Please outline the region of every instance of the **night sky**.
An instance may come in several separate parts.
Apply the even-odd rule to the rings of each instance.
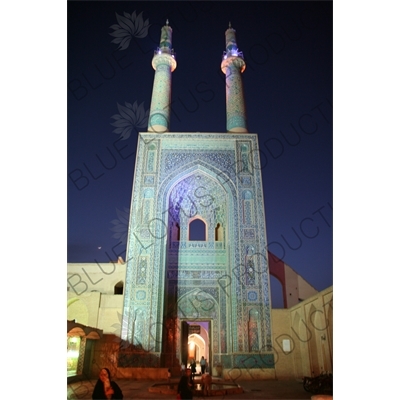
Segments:
[[[138,131],[146,131],[154,75],[151,60],[160,38],[160,30],[167,18],[173,30],[172,39],[178,65],[172,76],[172,106],[170,132],[226,132],[225,83],[220,67],[222,54],[225,49],[225,31],[230,21],[236,33],[239,50],[243,52],[247,67],[242,76],[247,113],[249,132],[258,134],[261,155],[267,235],[270,250],[296,271],[319,291],[332,285],[333,191],[332,76],[333,66],[332,31],[332,2],[68,2],[68,77],[68,164],[67,168],[68,194],[68,262],[107,262],[119,255],[125,259],[127,220],[131,197]],[[130,107],[133,118],[121,136],[121,131],[114,132],[117,115],[127,111]],[[271,278],[272,305],[281,308],[280,287],[275,278]],[[121,30],[117,25],[134,28],[131,32]]]

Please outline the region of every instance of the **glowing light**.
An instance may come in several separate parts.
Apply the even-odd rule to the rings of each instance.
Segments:
[[[67,357],[70,358],[78,358],[79,356],[79,351],[77,350],[68,350],[67,353]]]

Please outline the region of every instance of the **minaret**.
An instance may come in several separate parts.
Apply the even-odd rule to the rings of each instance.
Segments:
[[[171,73],[175,70],[177,65],[172,47],[172,30],[167,19],[166,25],[162,27],[161,34],[160,45],[155,52],[152,61],[152,65],[155,71],[148,127],[148,132],[164,133],[169,131],[171,94]]]
[[[241,77],[241,73],[245,70],[246,66],[245,62],[243,58],[243,53],[239,51],[236,42],[235,30],[231,27],[231,23],[229,21],[229,28],[225,31],[226,45],[226,50],[223,54],[223,60],[220,67],[226,76],[226,98],[227,120],[227,131],[231,133],[239,133],[248,132],[247,128],[245,107],[242,84]]]

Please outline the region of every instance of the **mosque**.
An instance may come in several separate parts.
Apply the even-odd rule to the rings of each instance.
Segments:
[[[237,45],[235,31],[230,25],[225,33],[226,45],[220,66],[226,77],[226,132],[171,132],[169,128],[172,74],[177,65],[172,44],[172,30],[167,21],[161,32],[160,44],[151,61],[155,72],[147,133],[139,133],[130,213],[126,258],[112,263],[67,264],[68,281],[67,373],[69,377],[96,376],[100,368],[109,367],[114,377],[138,379],[164,379],[168,368],[178,373],[180,365],[206,358],[211,373],[228,379],[284,379],[318,375],[324,371],[332,371],[333,309],[333,287],[318,292],[291,268],[268,251],[261,171],[257,134],[248,132],[241,76],[247,66]],[[285,309],[271,309],[270,274],[281,282]]]

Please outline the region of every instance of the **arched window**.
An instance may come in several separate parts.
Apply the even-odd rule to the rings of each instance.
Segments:
[[[123,283],[124,282],[120,281],[114,286],[114,294],[117,295],[122,295],[123,293]]]
[[[189,240],[192,241],[205,241],[206,239],[206,225],[202,220],[198,219],[194,219],[189,225]]]

